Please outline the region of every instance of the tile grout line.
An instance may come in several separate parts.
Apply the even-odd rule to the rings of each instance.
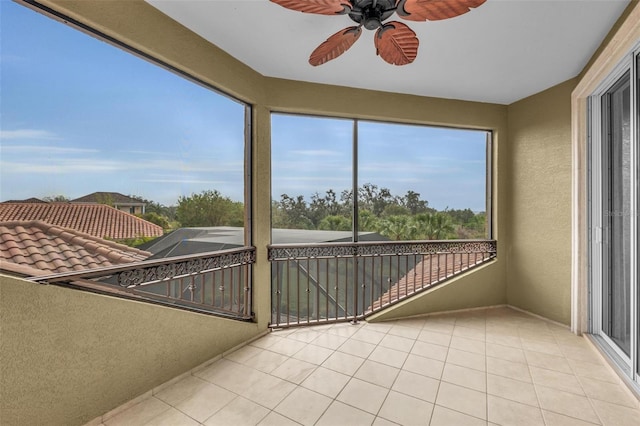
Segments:
[[[338,402],[358,410],[362,411],[366,413],[366,411],[339,400],[337,398],[344,390],[350,381],[354,378],[353,374],[357,373],[358,369],[351,375],[350,374],[349,379],[336,394],[334,397],[328,397],[331,401],[327,407],[323,411],[313,424],[317,424],[320,420],[333,404],[333,403]],[[353,333],[347,338],[348,339],[335,349],[330,349],[334,352],[332,355],[339,351],[340,346],[341,347],[349,341],[357,331]],[[300,384],[296,384],[297,387],[301,387],[306,390],[310,391],[322,396],[327,397],[327,395],[322,394],[312,389],[305,388],[302,384],[304,380]],[[320,336],[319,336],[310,342],[304,347],[307,347],[313,343],[313,341],[317,340]],[[318,370],[323,364],[318,364],[314,370],[314,372]],[[326,367],[322,367],[340,374],[345,374],[340,372],[330,369]],[[340,352],[348,355],[352,355],[344,352]],[[324,363],[331,355],[322,362]],[[322,334],[327,334],[325,330]],[[308,378],[313,372],[306,377]],[[331,327],[326,330],[332,329]],[[275,412],[279,415],[280,413]],[[374,419],[376,417],[374,414]],[[292,418],[291,420],[295,422]],[[301,350],[295,353],[302,351]]]
[[[317,370],[319,366],[317,364],[311,373],[309,374],[302,380],[300,384],[283,379],[273,375],[271,373],[277,369],[278,367],[274,369],[268,374],[274,377],[288,382],[293,384],[294,388],[282,398],[274,408],[270,412],[274,412],[298,424],[298,422],[282,413],[276,411],[279,405],[296,390],[301,386],[302,381],[303,381]],[[311,341],[312,342],[317,339],[317,337],[312,340],[308,342],[303,342],[306,344],[301,348],[288,357],[287,360],[294,359],[293,356],[311,345]],[[285,339],[289,339],[297,342],[301,342],[301,341],[292,336],[297,333],[299,333],[302,328],[282,337]],[[310,389],[302,388],[312,392],[317,393]],[[323,332],[318,333],[323,335]]]
[[[488,362],[487,357],[488,359],[486,344],[486,311],[485,313],[485,337],[484,342],[485,352],[484,356],[485,364],[485,387],[484,391],[485,397],[485,412],[486,422],[488,425],[490,420],[489,411],[489,396],[488,389],[489,369]]]
[[[402,372],[407,361],[408,357],[416,343],[417,339],[424,327],[424,323],[419,331],[417,336],[411,340],[413,341],[402,364],[398,370],[399,370],[390,386],[387,394],[378,411],[378,415],[382,408],[392,390],[392,389],[399,377]],[[392,327],[387,331],[386,336],[389,336],[389,333],[393,327]],[[390,335],[396,337],[405,338],[404,336]],[[431,417],[433,414],[433,407],[431,411]],[[391,420],[381,417],[383,419],[391,421]],[[435,409],[435,400],[433,406]],[[381,416],[376,415],[376,418]],[[420,398],[415,398],[421,400]],[[403,395],[407,394],[402,393]],[[380,341],[384,340],[384,338]]]
[[[524,350],[524,345],[523,347],[523,354],[524,352],[527,368],[527,369],[531,378],[531,382],[536,396],[536,399],[541,416],[545,425],[548,425],[547,416],[545,416],[544,412],[549,410],[543,410],[538,390],[538,387],[535,382],[531,369],[531,365],[527,356],[527,354]],[[522,342],[522,340],[519,333],[520,338]],[[555,335],[554,338],[555,341]]]
[[[326,397],[326,395],[321,394],[314,390],[303,387],[302,384],[305,380],[320,368],[321,364],[314,364],[315,366],[312,372],[310,373],[303,379],[298,383],[292,382],[295,386],[274,408],[272,412],[290,395],[295,391],[300,388],[301,388],[319,395]],[[309,342],[305,342],[305,346],[297,351],[288,358],[291,359],[296,359],[292,357],[311,345],[312,345],[313,341],[317,340],[320,336],[325,335],[327,330],[331,329],[333,326],[318,333],[319,335]],[[327,406],[313,423],[314,425],[318,422],[331,406],[335,400],[335,398],[331,398],[331,402]],[[287,418],[297,423],[298,422],[283,414],[276,412],[278,414],[282,415]],[[285,339],[296,333],[297,331],[285,336]],[[337,349],[332,351],[334,354],[337,350]],[[293,338],[291,339],[298,341],[297,339]],[[323,362],[327,360],[325,359]],[[338,394],[343,390],[341,390]]]
[[[381,403],[375,415],[374,416],[374,423],[379,416],[380,412],[386,401],[391,391],[391,387],[390,386],[387,390],[386,394]],[[368,360],[370,356],[374,353],[377,348],[380,347],[380,342],[384,341],[384,336],[375,346],[375,347],[371,353],[367,356],[366,360]],[[388,330],[383,334],[388,335]],[[397,378],[397,375],[395,380],[394,378],[394,383]],[[357,372],[353,374],[355,374],[358,372],[356,371]]]
[[[376,421],[374,420],[379,417],[378,415],[390,391],[390,387],[387,391],[387,393],[380,406],[375,414],[368,412],[359,407],[354,406],[348,403],[337,399],[344,390],[353,379],[362,380],[355,377],[355,375],[360,369],[364,363],[364,361],[349,377],[349,379],[342,388],[336,395],[333,401],[337,401],[348,406],[366,413],[372,414],[374,418],[372,423]],[[367,323],[365,321],[365,325],[360,327],[360,329],[349,336],[345,342],[341,345],[334,351],[339,351],[340,347],[341,347],[352,339],[357,333],[365,327]],[[378,344],[374,344],[374,348],[367,356],[364,360],[369,360],[369,356],[373,353],[378,346]],[[357,339],[353,339],[357,341],[372,344],[369,342]],[[376,385],[370,382],[364,382]],[[346,353],[349,355],[356,356],[358,355],[353,355]],[[384,333],[385,335],[388,333]]]
[[[455,329],[455,320],[453,326],[450,337],[449,344],[447,347],[447,353],[443,365],[443,370],[438,381],[438,387],[435,398],[434,403],[434,408],[429,423],[433,422],[433,413],[438,405],[437,403],[438,397],[440,393],[441,385],[443,381],[444,371],[446,367],[450,352],[451,347],[451,343],[453,340]],[[468,415],[468,413],[464,413],[455,409],[449,407],[441,406],[442,407],[461,414]],[[455,363],[451,365],[456,365]],[[476,416],[471,416],[474,417]],[[486,423],[486,418],[485,421]]]

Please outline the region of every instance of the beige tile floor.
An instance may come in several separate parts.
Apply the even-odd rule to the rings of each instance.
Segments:
[[[640,405],[587,341],[570,333],[568,329],[508,308],[498,308],[381,323],[340,324],[275,331],[160,390],[133,406],[101,420],[105,426],[126,425],[318,425],[518,425],[610,425],[615,426],[640,425]]]

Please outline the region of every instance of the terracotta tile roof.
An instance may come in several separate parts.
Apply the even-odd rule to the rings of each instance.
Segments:
[[[0,223],[0,270],[33,276],[73,271],[124,264],[147,259],[151,253],[99,238],[77,231],[48,224],[42,221],[9,221]]]
[[[480,264],[490,258],[487,254],[484,258],[482,254],[446,254],[441,254],[424,256],[420,262],[396,283],[391,286],[382,296],[373,302],[373,305],[367,308],[367,312],[403,298],[414,293],[431,286],[453,275],[457,274],[474,266]]]
[[[52,225],[71,229],[85,233],[98,238],[108,238],[116,240],[143,237],[155,237],[163,235],[162,227],[106,205],[100,204],[41,203],[0,203],[0,222],[9,221],[25,221],[40,220]]]
[[[104,203],[107,201],[117,204],[145,204],[139,200],[133,198],[116,192],[95,192],[90,194],[74,199],[69,202],[74,203]]]

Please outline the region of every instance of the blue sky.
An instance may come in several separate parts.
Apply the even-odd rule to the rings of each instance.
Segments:
[[[0,0],[1,49],[0,54],[0,200],[64,195],[73,199],[95,191],[112,191],[141,196],[168,205],[174,205],[179,197],[213,188],[235,200],[241,201],[243,192],[243,166],[244,106],[112,46],[7,0]],[[434,207],[484,209],[484,133],[366,122],[360,122],[359,183],[371,183],[391,189],[393,195],[404,195],[408,189],[418,192]],[[338,193],[351,186],[351,121],[283,115],[273,117],[273,198],[278,199],[282,193],[306,196],[333,188]]]
[[[362,121],[358,121],[358,186],[368,183],[389,189],[393,195],[402,196],[410,190],[420,193],[423,200],[427,200],[430,206],[441,210],[447,207],[456,209],[470,208],[475,211],[483,211],[485,207],[485,158],[486,132]],[[272,148],[277,154],[272,157],[272,196],[277,200],[283,192],[290,196],[311,194],[316,191],[321,195],[331,188],[339,195],[345,189],[350,189],[352,184],[352,148],[353,124],[352,120],[297,116],[277,114],[272,116]]]

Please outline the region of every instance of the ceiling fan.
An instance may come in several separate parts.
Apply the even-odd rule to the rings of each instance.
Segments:
[[[332,35],[311,53],[309,63],[314,66],[321,65],[338,57],[350,48],[360,37],[363,25],[367,30],[377,30],[374,37],[376,52],[383,60],[394,65],[407,65],[416,59],[419,42],[414,31],[402,22],[397,21],[383,22],[396,13],[403,19],[414,21],[441,20],[459,16],[483,4],[487,0],[269,0],[283,7],[293,10],[308,13],[328,15],[347,15],[359,25],[345,28]]]

